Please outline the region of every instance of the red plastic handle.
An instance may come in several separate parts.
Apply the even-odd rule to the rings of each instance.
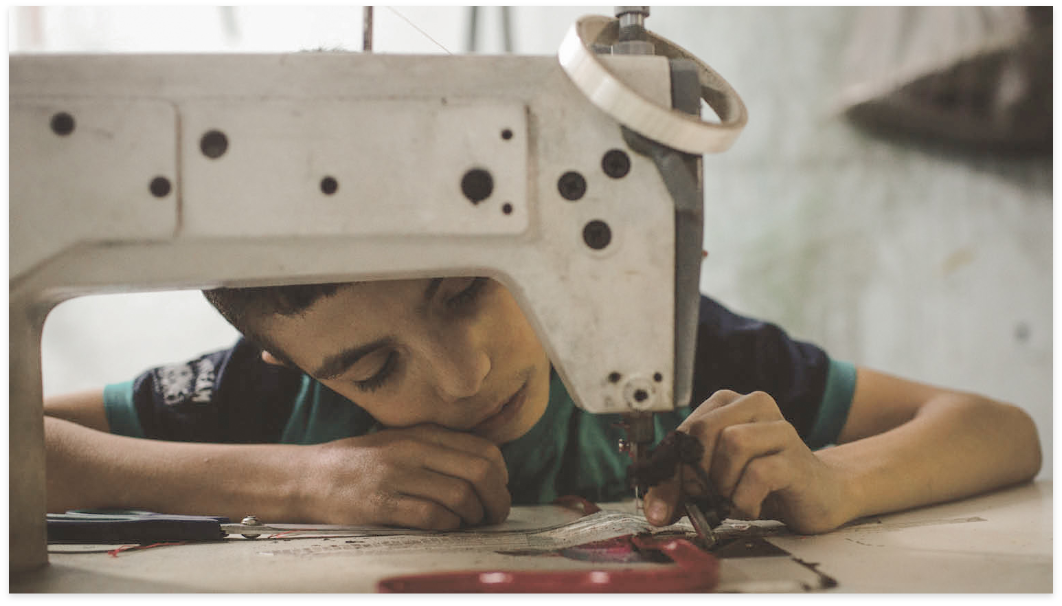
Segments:
[[[379,581],[377,591],[389,593],[653,593],[676,592],[684,593],[710,591],[718,584],[719,562],[715,557],[682,538],[655,538],[651,536],[627,535],[631,542],[641,550],[658,550],[666,554],[675,562],[675,566],[633,569],[553,571],[463,571],[392,577]]]

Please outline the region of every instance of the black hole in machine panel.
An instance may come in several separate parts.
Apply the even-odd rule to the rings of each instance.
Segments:
[[[577,172],[570,171],[563,174],[558,181],[558,190],[561,196],[570,201],[575,201],[581,199],[586,193],[587,186],[585,178]]]
[[[493,179],[491,175],[487,170],[480,168],[475,168],[466,172],[461,181],[461,188],[463,193],[473,204],[477,204],[482,201],[490,197],[493,191]]]
[[[321,192],[327,195],[331,195],[335,193],[338,189],[338,183],[336,179],[330,176],[326,176],[321,180],[320,185]]]
[[[168,178],[159,176],[155,178],[150,182],[149,189],[153,196],[160,198],[167,196],[171,190],[171,184]]]
[[[64,112],[59,112],[52,116],[50,126],[54,133],[61,136],[65,136],[71,134],[75,127],[75,120],[71,114]]]
[[[585,243],[591,248],[595,250],[600,250],[605,248],[611,243],[611,230],[606,222],[599,220],[593,220],[586,224],[583,231],[583,238]]]
[[[221,156],[227,151],[228,143],[227,137],[223,132],[216,130],[211,130],[204,134],[200,141],[200,148],[202,153],[209,158],[215,159]]]

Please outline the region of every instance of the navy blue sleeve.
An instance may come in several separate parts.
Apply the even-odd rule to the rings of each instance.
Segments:
[[[751,319],[732,312],[710,298],[701,296],[700,313],[691,405],[696,406],[721,388],[743,393],[762,390],[774,398],[784,416],[796,429],[806,442],[816,420],[826,387],[830,359],[823,350],[812,344],[792,339],[776,325]]]
[[[277,442],[289,417],[301,384],[301,372],[267,364],[260,359],[261,348],[242,338],[232,348],[207,354],[187,362],[151,369],[138,376],[132,383],[132,400],[144,437],[161,440],[224,443],[268,443]]]

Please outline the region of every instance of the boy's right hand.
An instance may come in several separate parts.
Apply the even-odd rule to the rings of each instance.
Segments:
[[[310,460],[300,493],[304,495],[304,517],[317,522],[337,524],[380,524],[435,530],[451,530],[462,526],[499,523],[509,515],[511,497],[507,488],[508,474],[500,449],[487,439],[433,425],[422,425],[403,429],[385,429],[370,435],[348,438],[309,447]]]

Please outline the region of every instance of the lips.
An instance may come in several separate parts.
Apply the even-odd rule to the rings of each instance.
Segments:
[[[517,416],[525,401],[529,382],[525,380],[519,389],[494,412],[476,425],[471,429],[475,433],[481,435],[489,434],[511,422]]]

